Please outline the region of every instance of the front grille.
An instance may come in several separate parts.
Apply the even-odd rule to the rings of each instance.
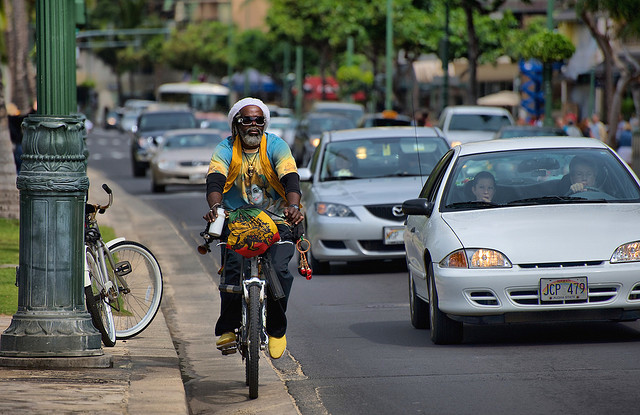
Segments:
[[[179,163],[180,166],[189,167],[208,166],[210,162],[206,161],[183,161]]]
[[[510,299],[516,304],[525,306],[530,305],[568,305],[575,304],[598,303],[608,302],[614,299],[618,293],[619,287],[618,285],[610,285],[606,286],[599,286],[589,287],[588,300],[570,300],[548,301],[540,301],[539,291],[538,288],[524,288],[510,289],[507,293]]]
[[[498,299],[494,293],[490,291],[473,291],[468,293],[470,301],[478,305],[483,306],[498,306],[499,304]]]
[[[382,205],[366,205],[365,208],[373,215],[380,218],[393,221],[402,222],[406,219],[406,215],[401,212],[401,204],[384,204]],[[399,213],[400,211],[400,216],[393,215],[393,210],[394,206]]]
[[[382,240],[358,240],[363,249],[370,251],[387,252],[404,252],[405,249],[404,244],[385,245]]]
[[[575,262],[564,262],[546,263],[524,264],[518,264],[519,267],[525,269],[553,268],[583,267],[588,266],[598,266],[603,264],[603,261],[577,261]]]
[[[321,240],[322,246],[323,244],[326,248],[333,249],[346,249],[346,246],[343,241],[329,240]]]
[[[634,301],[640,300],[640,283],[638,284],[636,284],[632,289],[629,295],[629,300]]]

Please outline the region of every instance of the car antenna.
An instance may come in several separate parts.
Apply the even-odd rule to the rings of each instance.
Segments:
[[[419,144],[417,135],[417,123],[415,119],[415,114],[416,114],[414,105],[415,103],[414,95],[415,91],[415,88],[411,88],[411,104],[413,117],[414,121],[413,120],[414,130],[414,135],[416,147],[416,153],[418,160],[418,164],[420,176],[421,184],[421,189],[424,185],[424,178],[422,170],[422,165],[421,161]]]

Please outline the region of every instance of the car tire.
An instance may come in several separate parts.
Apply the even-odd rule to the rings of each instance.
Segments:
[[[327,261],[319,261],[315,258],[314,258],[311,249],[307,253],[307,258],[309,265],[313,272],[313,274],[322,274],[326,275],[330,274],[330,263]]]
[[[463,323],[451,319],[438,308],[438,296],[433,274],[432,264],[428,266],[429,272],[428,276],[429,298],[429,310],[431,330],[430,337],[433,343],[438,345],[455,344],[461,343],[463,339]]]
[[[136,177],[144,177],[146,174],[146,167],[140,163],[133,160],[132,163],[133,176]]]
[[[409,282],[410,316],[413,327],[417,329],[428,329],[430,325],[429,307],[428,303],[423,300],[416,295],[415,284],[411,271],[409,269],[408,276]]]
[[[165,185],[157,184],[152,178],[152,184],[151,189],[153,193],[164,193],[166,189],[166,187]]]

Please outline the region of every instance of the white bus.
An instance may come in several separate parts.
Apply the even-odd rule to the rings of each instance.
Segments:
[[[180,82],[178,83],[167,83],[159,86],[157,92],[157,101],[161,103],[182,104],[186,104],[195,111],[200,112],[221,112],[226,113],[229,109],[229,89],[222,85],[210,83],[198,83]]]

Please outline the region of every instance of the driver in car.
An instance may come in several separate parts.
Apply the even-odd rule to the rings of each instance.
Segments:
[[[569,189],[569,193],[577,193],[585,191],[591,188],[591,189],[596,188],[596,169],[591,161],[578,155],[571,160],[569,168],[570,172],[569,172],[571,183]]]

